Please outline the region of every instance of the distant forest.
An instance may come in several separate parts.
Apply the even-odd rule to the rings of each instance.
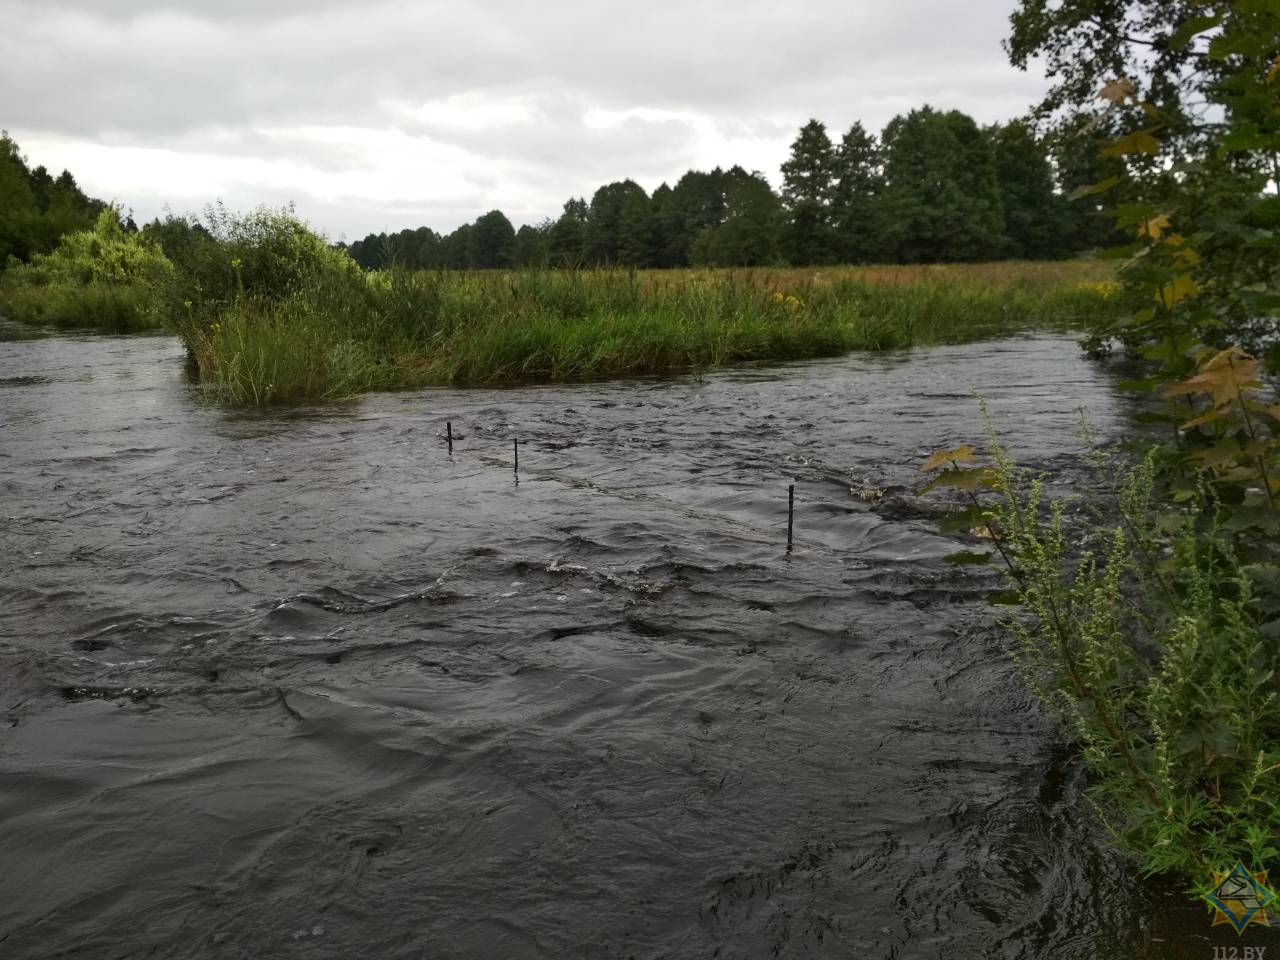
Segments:
[[[928,106],[894,118],[877,138],[857,122],[834,144],[824,124],[812,119],[801,128],[782,167],[783,185],[779,195],[763,175],[739,167],[686,172],[673,187],[663,182],[651,195],[631,179],[605,184],[590,198],[569,198],[559,217],[516,229],[502,210],[493,210],[443,236],[427,227],[370,235],[350,245],[349,252],[363,267],[470,268],[608,266],[663,268],[697,266],[817,265],[839,263],[925,263],[1020,259],[1059,259],[1112,244],[1111,227],[1088,202],[1069,202],[1065,196],[1073,187],[1103,179],[1097,138],[1083,134],[1046,144],[1020,121],[983,128],[962,111],[938,111]]]
[[[28,167],[15,142],[4,132],[0,132],[0,269],[12,257],[27,263],[34,255],[51,252],[64,234],[92,226],[97,216],[107,205],[102,201],[87,197],[80,189],[71,173],[64,170],[55,179],[44,166]]]
[[[927,263],[1022,259],[1060,259],[1113,243],[1110,224],[1087,202],[1069,202],[1065,195],[1077,185],[1099,181],[1106,175],[1096,135],[1081,134],[1046,143],[1021,121],[981,127],[967,114],[925,107],[894,118],[877,137],[857,122],[835,144],[823,123],[812,119],[801,128],[782,167],[782,190],[778,194],[763,175],[737,166],[684,173],[673,187],[663,182],[651,195],[630,178],[603,185],[590,198],[570,198],[558,218],[516,228],[502,211],[495,209],[443,236],[428,227],[370,235],[343,248],[364,268],[485,269],[520,267],[595,267],[671,268],[693,266],[818,265],[840,263]],[[30,169],[13,140],[0,134],[0,267],[11,257],[23,262],[55,248],[62,234],[90,227],[106,203],[85,196],[67,170],[55,178],[42,165]],[[161,241],[172,217],[143,231]],[[137,229],[130,217],[122,224],[128,232]]]

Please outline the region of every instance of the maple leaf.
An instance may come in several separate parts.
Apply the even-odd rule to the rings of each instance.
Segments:
[[[1179,425],[1180,429],[1187,430],[1224,419],[1226,416],[1226,412],[1216,407],[1203,414]]]
[[[1167,215],[1160,214],[1140,224],[1137,235],[1140,237],[1148,237],[1153,240],[1159,240],[1170,225],[1170,221]]]
[[[1210,396],[1215,407],[1238,401],[1242,391],[1262,386],[1257,375],[1259,361],[1234,345],[1217,353],[1201,365],[1197,374],[1168,388],[1165,393],[1170,396],[1189,394],[1205,394]]]
[[[1182,300],[1195,295],[1199,292],[1199,288],[1190,274],[1179,274],[1172,283],[1161,286],[1159,290],[1155,295],[1155,299],[1165,306],[1171,308]]]
[[[1156,154],[1159,150],[1159,143],[1152,135],[1150,129],[1131,133],[1110,145],[1101,151],[1103,156],[1116,157],[1137,153]]]
[[[1192,453],[1190,457],[1200,462],[1202,466],[1207,469],[1217,471],[1234,464],[1240,458],[1240,451],[1239,446],[1228,442],[1224,442],[1205,449]]]
[[[1119,106],[1127,99],[1135,94],[1137,88],[1128,78],[1120,77],[1106,84],[1100,91],[1098,96],[1114,105]]]
[[[992,488],[996,482],[996,475],[990,468],[982,467],[968,469],[952,469],[942,471],[920,491],[924,493],[939,487],[949,487],[970,493],[983,488]]]
[[[950,464],[956,464],[964,462],[973,462],[975,459],[973,447],[966,444],[954,448],[939,450],[932,454],[921,467],[921,471],[931,471]]]

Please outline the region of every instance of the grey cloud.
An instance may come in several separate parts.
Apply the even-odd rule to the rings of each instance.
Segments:
[[[380,116],[379,102],[388,99],[432,100],[476,90],[507,94],[559,86],[581,91],[601,105],[794,112],[848,102],[879,76],[911,76],[920,87],[946,83],[949,74],[977,58],[1012,76],[998,48],[1002,16],[982,16],[979,4],[931,4],[916,0],[887,4],[814,3],[789,7],[749,0],[733,4],[649,3],[625,11],[601,3],[514,4],[335,4],[313,8],[264,4],[256,21],[229,14],[221,4],[75,6],[0,2],[12,29],[0,41],[0,81],[18,91],[12,123],[47,126],[54,117],[65,132],[92,135],[106,129],[167,134],[212,123],[367,122]],[[133,16],[110,16],[114,7],[132,9]],[[984,5],[1002,12],[1004,3]]]
[[[360,144],[313,143],[288,131],[317,127],[399,131],[468,157],[468,201],[515,207],[591,190],[604,181],[629,176],[651,186],[699,161],[699,130],[710,124],[723,140],[785,142],[810,115],[825,120],[835,136],[858,118],[876,131],[895,113],[925,102],[968,110],[985,123],[1020,112],[1041,92],[1043,80],[1010,69],[999,47],[1014,0],[971,0],[962,4],[917,0],[829,0],[781,5],[774,0],[656,1],[626,6],[574,0],[545,4],[522,2],[341,2],[337,0],[0,0],[0,89],[5,110],[0,125],[75,141],[165,148],[185,152],[296,161],[321,174],[363,169],[367,159]],[[530,115],[460,125],[414,114],[413,108],[457,98],[527,101]],[[625,111],[635,108],[659,112],[600,129],[585,122],[590,109]],[[432,201],[413,201],[413,184],[404,184],[405,204],[386,209],[440,213]]]

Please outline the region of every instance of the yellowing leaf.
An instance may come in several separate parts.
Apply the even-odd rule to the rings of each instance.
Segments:
[[[1087,196],[1094,195],[1106,192],[1112,189],[1120,182],[1120,178],[1113,176],[1093,184],[1085,185],[1078,187],[1068,197],[1069,200],[1076,200]]]
[[[1280,74],[1280,56],[1277,56],[1273,62],[1266,76],[1267,83],[1272,83]]]
[[[1154,319],[1156,313],[1155,308],[1145,308],[1139,310],[1134,313],[1124,321],[1126,325],[1141,325],[1149,323]]]
[[[1195,428],[1202,425],[1222,420],[1226,415],[1225,411],[1219,408],[1214,408],[1199,416],[1180,424],[1180,429],[1187,430]]]
[[[970,469],[953,469],[945,470],[940,473],[922,489],[922,493],[938,487],[950,487],[968,492],[972,492],[982,488],[988,488],[995,485],[995,475],[989,468],[979,467]]]
[[[1159,149],[1159,142],[1152,136],[1150,131],[1135,131],[1108,146],[1101,151],[1103,156],[1116,157],[1139,153],[1156,154]]]
[[[1161,287],[1155,297],[1163,306],[1171,308],[1182,300],[1196,295],[1200,290],[1190,274],[1181,274],[1171,283]]]
[[[1170,221],[1167,215],[1161,214],[1140,224],[1137,235],[1140,237],[1148,237],[1153,240],[1159,240],[1170,226]]]
[[[1202,450],[1197,451],[1191,454],[1191,459],[1197,460],[1202,468],[1217,471],[1235,464],[1240,457],[1240,449],[1233,443],[1227,441]]]
[[[1166,395],[1204,394],[1210,396],[1215,407],[1237,401],[1242,391],[1259,387],[1258,372],[1258,360],[1233,346],[1219,352],[1201,365],[1197,374],[1171,386],[1166,390]]]
[[[964,462],[973,462],[975,458],[972,446],[966,444],[955,448],[939,450],[932,454],[921,467],[921,471],[931,471],[950,464],[956,464]]]
[[[1116,106],[1120,105],[1127,99],[1135,94],[1136,90],[1135,86],[1129,79],[1121,77],[1106,84],[1100,91],[1098,96]]]

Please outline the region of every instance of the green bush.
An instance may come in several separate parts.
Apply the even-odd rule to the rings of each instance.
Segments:
[[[176,272],[165,254],[139,234],[124,231],[115,208],[101,211],[93,229],[64,234],[53,252],[36,255],[29,265],[12,265],[5,271],[0,291],[0,310],[15,320],[64,327],[92,327],[118,332],[133,332],[160,328],[170,323],[175,304]]]
[[[1269,624],[1274,612],[1254,588],[1255,567],[1237,554],[1233,532],[1220,526],[1215,493],[1206,483],[1173,510],[1157,494],[1158,455],[1154,450],[1136,465],[1118,467],[1100,456],[1097,486],[1109,496],[1063,501],[1045,502],[1044,481],[1016,468],[990,428],[991,465],[972,468],[973,450],[965,446],[936,454],[926,466],[942,470],[932,484],[964,490],[971,506],[960,518],[975,525],[993,542],[1009,573],[1010,601],[1019,610],[1006,621],[1013,657],[1030,685],[1078,745],[1092,775],[1088,795],[1103,822],[1149,874],[1174,872],[1202,885],[1237,861],[1261,866],[1280,856],[1275,839],[1280,833],[1280,704],[1275,683],[1280,654]]]

